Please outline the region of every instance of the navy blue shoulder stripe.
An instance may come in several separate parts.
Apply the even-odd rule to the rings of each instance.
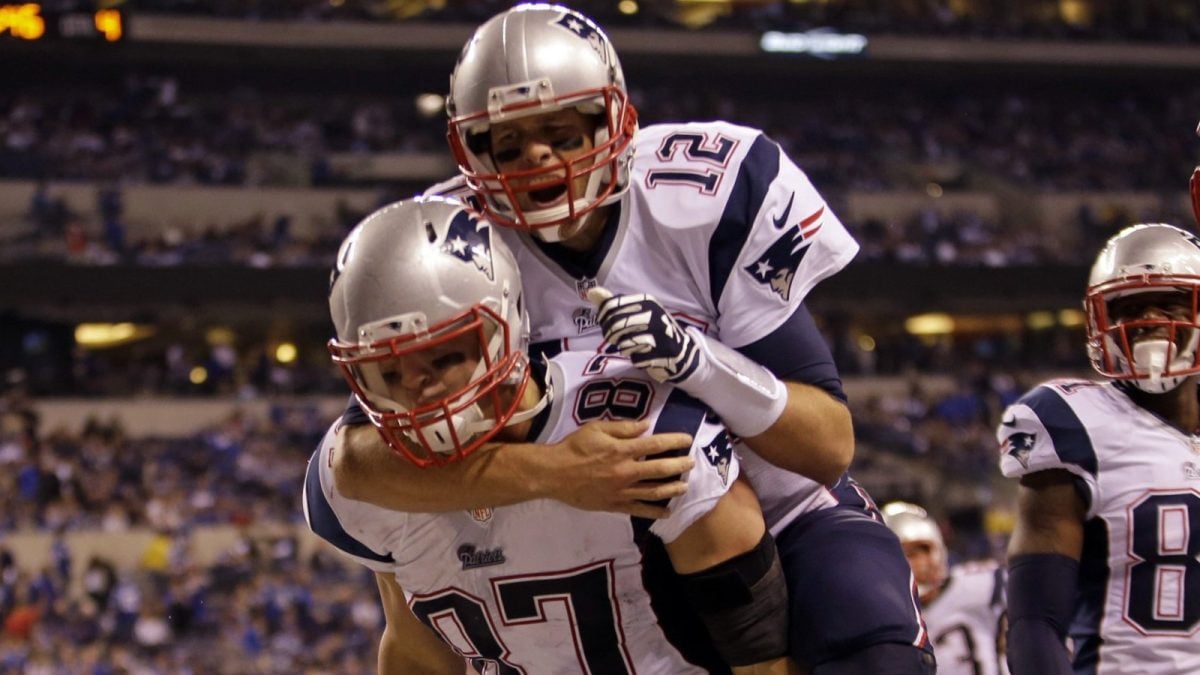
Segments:
[[[374,551],[346,532],[325,497],[320,480],[320,472],[318,466],[320,459],[320,448],[309,461],[305,479],[306,483],[305,495],[310,527],[314,533],[346,553],[361,558],[387,564],[394,564],[395,560],[390,554],[382,555]]]
[[[354,395],[350,395],[345,409],[343,413],[341,423],[348,426],[351,425],[366,424],[370,423],[370,419]]]
[[[1098,464],[1095,451],[1087,431],[1074,412],[1058,393],[1047,387],[1038,387],[1022,397],[1021,401],[1033,410],[1049,433],[1057,454],[1063,462],[1074,464],[1082,468],[1094,477],[1098,472]]]
[[[769,189],[779,172],[781,148],[764,135],[760,135],[754,142],[738,169],[738,174],[723,213],[709,244],[710,293],[713,306],[717,306],[722,293],[734,268],[738,256],[744,246]]]
[[[673,387],[652,429],[653,434],[676,432],[681,432],[694,435],[709,412],[707,406],[681,389]],[[637,517],[631,517],[634,530],[634,539],[640,546],[653,521]],[[649,458],[656,458],[687,455],[690,449],[682,448],[650,456]],[[661,500],[650,503],[665,507],[669,500]],[[661,481],[673,480],[676,478],[668,478]]]
[[[653,430],[655,434],[663,433],[678,432],[693,434],[698,430],[706,415],[711,412],[705,404],[678,388],[672,388],[656,421]],[[656,456],[677,455],[684,455],[688,453],[688,449],[679,449]]]

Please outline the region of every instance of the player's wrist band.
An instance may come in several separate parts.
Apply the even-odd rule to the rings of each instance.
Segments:
[[[686,329],[697,348],[697,366],[694,372],[677,386],[707,404],[719,416],[730,431],[744,438],[756,436],[764,432],[780,418],[786,405],[788,393],[786,385],[764,367],[716,340],[709,340],[697,329],[690,327]]]

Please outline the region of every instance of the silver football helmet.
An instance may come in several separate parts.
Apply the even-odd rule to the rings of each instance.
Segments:
[[[896,534],[902,544],[919,543],[927,544],[931,548],[933,571],[928,574],[919,574],[914,570],[919,595],[924,597],[941,586],[948,573],[948,552],[939,526],[924,508],[911,503],[898,501],[885,504],[881,510],[885,524]]]
[[[1162,393],[1178,387],[1187,377],[1200,371],[1197,345],[1200,340],[1200,323],[1197,318],[1200,289],[1200,240],[1193,234],[1167,224],[1137,224],[1124,229],[1110,239],[1100,253],[1091,270],[1084,303],[1087,317],[1087,344],[1089,357],[1094,368],[1105,377],[1127,381],[1148,393]],[[1172,304],[1186,309],[1173,316],[1164,306],[1153,312],[1127,318],[1112,316],[1113,301],[1144,293],[1178,294]]]
[[[393,449],[419,466],[441,465],[467,457],[505,425],[528,419],[539,408],[518,412],[528,382],[527,321],[522,302],[522,287],[514,256],[486,222],[456,202],[432,196],[394,203],[367,216],[342,242],[331,278],[329,306],[337,337],[329,342],[329,351],[370,419]]]
[[[607,35],[590,19],[566,7],[547,4],[521,4],[499,14],[480,26],[464,46],[452,76],[447,101],[449,146],[486,216],[497,225],[534,232],[547,242],[563,239],[560,226],[578,222],[581,217],[603,205],[615,202],[627,189],[637,115],[629,101],[621,65]],[[517,172],[500,173],[491,153],[489,131],[492,125],[518,118],[572,108],[598,119],[591,151],[571,161]],[[553,202],[536,209],[522,209],[517,198],[519,193],[552,195]],[[588,177],[582,193],[576,195],[575,178]]]

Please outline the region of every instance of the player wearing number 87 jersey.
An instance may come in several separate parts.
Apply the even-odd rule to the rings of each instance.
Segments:
[[[730,435],[703,405],[680,390],[658,383],[619,355],[568,352],[547,363],[527,358],[522,285],[512,255],[486,222],[449,199],[421,198],[388,205],[368,217],[345,239],[331,283],[330,308],[338,336],[329,343],[332,354],[381,439],[397,454],[416,466],[457,468],[496,449],[483,444],[490,439],[538,443],[546,453],[565,451],[558,443],[595,420],[646,420],[656,432],[677,432],[688,445],[687,492],[669,501],[670,515],[657,521],[634,521],[623,515],[583,512],[548,499],[436,514],[392,511],[344,496],[345,482],[333,480],[333,460],[347,450],[338,423],[330,429],[310,463],[303,496],[306,518],[312,531],[377,572],[388,625],[380,649],[380,669],[389,674],[456,670],[448,644],[483,673],[698,673],[664,637],[642,582],[641,546],[651,533],[663,541],[697,616],[719,636],[714,645],[735,673],[784,673],[787,636],[786,588],[775,548],[753,491],[740,481]]]
[[[1003,474],[1020,478],[1017,526],[1009,546],[1009,663],[1013,673],[1074,673],[1163,675],[1200,672],[1200,405],[1197,398],[1197,343],[1200,338],[1200,239],[1169,225],[1154,224],[1129,227],[1110,239],[1092,268],[1086,298],[1088,349],[1093,365],[1108,381],[1054,380],[1035,387],[1005,411],[997,431]],[[1073,655],[1063,644],[1069,633]]]

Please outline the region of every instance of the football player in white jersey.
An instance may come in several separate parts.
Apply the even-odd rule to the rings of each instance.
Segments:
[[[339,451],[339,422],[332,427],[309,465],[304,500],[306,517],[313,531],[377,572],[389,624],[380,652],[381,671],[401,673],[442,668],[449,658],[415,617],[482,672],[699,673],[663,636],[642,583],[640,541],[648,530],[663,540],[690,603],[717,638],[716,649],[737,673],[787,673],[787,596],[777,555],[753,491],[740,480],[730,435],[702,404],[678,389],[654,381],[620,354],[565,352],[547,362],[529,360],[521,281],[513,256],[489,225],[457,202],[431,197],[392,204],[369,216],[345,239],[331,283],[330,310],[338,331],[330,351],[375,427],[393,450],[418,467],[453,464],[478,451],[490,437],[553,443],[588,420],[610,417],[651,420],[656,429],[688,433],[695,439],[689,451],[697,466],[688,473],[688,492],[672,500],[667,518],[636,521],[624,515],[579,511],[552,500],[536,500],[510,506],[437,514],[403,513],[344,498],[333,480],[329,463]]]
[[[1200,406],[1196,373],[1200,372],[1200,238],[1167,224],[1138,224],[1122,230],[1108,241],[1091,268],[1085,300],[1087,347],[1092,366],[1107,380],[1052,380],[1034,388],[1006,410],[997,430],[1003,474],[1020,478],[1017,524],[1009,546],[1009,663],[1013,673],[1073,673],[1161,675],[1200,672]]]
[[[899,537],[914,574],[920,595],[925,621],[938,655],[938,672],[942,675],[1006,675],[1008,671],[1003,650],[1005,630],[1005,569],[993,561],[975,561],[949,566],[948,551],[937,522],[920,506],[904,502],[892,502],[880,508],[886,523]]]
[[[527,288],[535,353],[618,350],[659,381],[669,381],[711,407],[748,448],[745,464],[770,462],[796,473],[754,481],[780,551],[791,597],[791,654],[816,675],[871,672],[926,673],[934,668],[931,650],[919,615],[911,573],[898,542],[864,492],[845,473],[853,454],[853,429],[832,355],[802,301],[818,282],[841,269],[856,253],[857,245],[800,169],[762,131],[724,122],[656,125],[639,129],[616,53],[604,32],[586,17],[564,7],[537,4],[516,6],[483,23],[469,40],[451,78],[449,140],[475,207],[500,226],[518,261]],[[464,508],[460,476],[443,473],[422,482],[396,462],[368,461],[372,437],[351,430],[345,462],[335,462],[335,475],[359,499],[401,510]],[[543,482],[520,471],[507,481],[495,471],[488,488],[470,491],[481,499],[518,499],[522,482]],[[793,490],[777,489],[793,478],[805,484]],[[469,472],[479,488],[484,470]]]

